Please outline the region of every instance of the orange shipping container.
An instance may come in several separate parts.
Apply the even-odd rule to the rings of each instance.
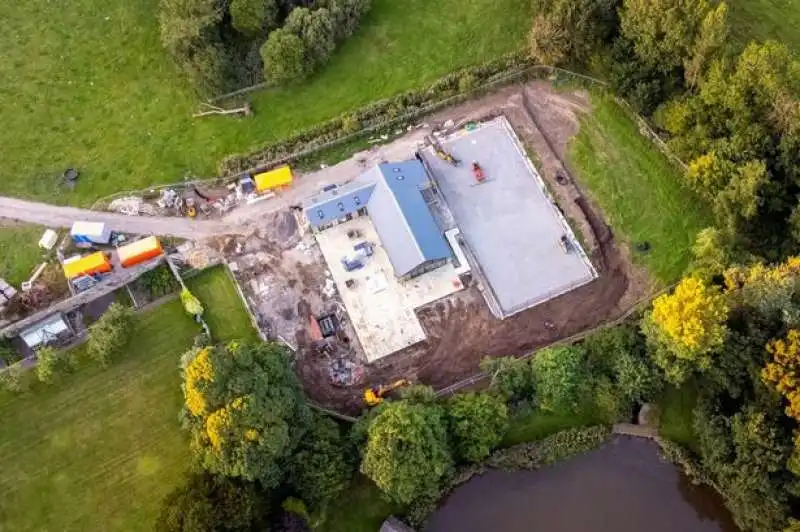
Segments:
[[[159,256],[163,253],[160,243],[156,237],[151,236],[120,247],[117,250],[120,262],[123,267],[130,267]]]
[[[111,271],[112,267],[106,254],[102,252],[96,252],[78,259],[64,263],[63,268],[65,275],[68,279],[73,279],[82,275],[92,275],[98,273],[103,273]]]

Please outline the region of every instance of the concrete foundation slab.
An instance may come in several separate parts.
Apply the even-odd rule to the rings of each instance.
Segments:
[[[422,153],[453,215],[471,256],[477,263],[472,269],[485,282],[484,292],[494,313],[503,318],[548,300],[589,282],[597,277],[597,273],[560,211],[550,197],[541,178],[528,158],[506,119],[501,117],[480,125],[472,131],[462,130],[441,141],[442,146],[462,162],[455,167],[437,157],[430,147]],[[472,161],[478,161],[486,176],[486,181],[478,185],[471,171]],[[562,245],[561,238],[566,237],[568,252]]]
[[[368,362],[372,362],[392,353],[424,340],[426,336],[414,309],[446,296],[463,288],[453,265],[449,263],[437,269],[402,283],[396,278],[387,254],[369,217],[361,216],[321,231],[315,235],[362,347]],[[373,255],[361,259],[365,266],[352,271],[346,271],[341,258],[354,256],[354,246],[362,242],[369,242],[373,247]],[[352,239],[348,233],[361,235]]]

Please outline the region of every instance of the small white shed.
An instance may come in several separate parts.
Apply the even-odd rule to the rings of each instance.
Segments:
[[[111,231],[104,222],[87,222],[79,221],[74,222],[70,233],[73,240],[77,243],[109,244],[111,237]]]
[[[50,250],[56,245],[58,236],[56,232],[51,229],[47,229],[44,233],[39,242],[39,246],[47,250]]]

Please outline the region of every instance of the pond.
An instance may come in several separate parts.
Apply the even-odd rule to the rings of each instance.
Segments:
[[[625,436],[615,436],[610,443],[599,449],[559,464],[536,471],[501,472],[493,471],[471,480],[454,491],[431,517],[426,532],[476,532],[483,531],[528,532],[534,530],[569,532],[738,532],[718,495],[710,488],[694,485],[673,465],[661,459],[657,443],[648,440]]]

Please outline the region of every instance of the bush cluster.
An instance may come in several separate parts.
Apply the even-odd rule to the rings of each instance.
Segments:
[[[495,451],[486,462],[488,466],[509,471],[521,469],[533,470],[597,448],[607,440],[611,434],[610,426],[595,426],[593,427],[569,429],[552,435],[540,441],[522,444],[506,449]]]
[[[266,79],[267,83],[277,84],[301,80],[327,61],[337,45],[354,32],[361,18],[370,8],[370,0],[319,0],[314,2],[306,0],[161,0],[159,15],[162,44],[191,83],[201,95],[214,95],[257,83]]]

